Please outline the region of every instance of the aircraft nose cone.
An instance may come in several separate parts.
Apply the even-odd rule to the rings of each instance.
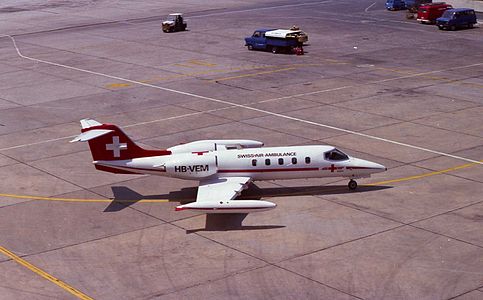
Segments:
[[[360,166],[361,166],[367,169],[368,173],[377,173],[387,171],[387,168],[383,165],[373,162],[365,160],[360,160],[359,162]]]
[[[383,165],[377,163],[373,163],[374,166],[372,167],[377,170],[375,171],[378,172],[382,172],[387,171],[387,167],[386,167]]]
[[[347,169],[349,169],[353,170],[354,174],[353,176],[360,175],[362,176],[387,171],[387,168],[383,165],[373,162],[361,159],[353,158],[351,162],[352,162],[351,166],[348,166]]]

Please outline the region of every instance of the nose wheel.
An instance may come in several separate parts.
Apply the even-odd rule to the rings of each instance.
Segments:
[[[357,183],[356,181],[351,179],[348,184],[348,188],[351,190],[355,190],[357,187]]]

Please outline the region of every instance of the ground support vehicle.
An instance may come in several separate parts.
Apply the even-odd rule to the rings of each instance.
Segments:
[[[462,27],[472,28],[477,22],[476,14],[474,10],[469,8],[457,8],[455,9],[449,9],[445,11],[441,17],[436,19],[436,24],[440,30],[445,29],[455,30],[458,28],[464,28]]]
[[[418,10],[417,19],[419,22],[424,23],[433,24],[435,23],[437,18],[441,17],[446,10],[451,8],[453,7],[449,4],[444,3],[446,2],[434,2],[436,3],[425,4],[420,6]]]
[[[418,11],[419,7],[422,5],[432,3],[432,0],[405,0],[405,5],[407,9],[406,19],[412,19],[416,18]]]
[[[401,10],[406,8],[404,0],[387,0],[385,4],[385,6],[387,10]]]
[[[407,9],[411,11],[413,13],[417,12],[417,10],[421,5],[432,2],[432,0],[386,0],[385,6],[387,10],[400,10]]]
[[[164,32],[171,32],[182,31],[186,30],[187,26],[187,22],[183,20],[183,17],[181,13],[174,13],[169,15],[168,16],[167,20],[163,21],[162,26],[163,33]]]
[[[274,53],[283,52],[290,53],[294,53],[299,55],[303,55],[303,41],[307,41],[304,37],[300,37],[300,31],[287,30],[279,29],[257,29],[251,37],[245,37],[245,46],[247,46],[248,50],[261,50],[270,51]]]

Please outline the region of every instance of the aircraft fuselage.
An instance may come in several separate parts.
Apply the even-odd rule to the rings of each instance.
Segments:
[[[385,167],[376,163],[348,156],[344,159],[329,159],[326,154],[336,149],[330,146],[290,146],[288,147],[277,147],[257,148],[181,153],[175,153],[170,155],[136,158],[127,160],[105,161],[95,161],[95,166],[101,169],[112,168],[111,172],[117,170],[123,173],[134,173],[160,175],[189,180],[201,180],[215,176],[220,177],[238,177],[245,176],[250,177],[253,181],[262,180],[271,180],[324,177],[338,177],[357,178],[368,177],[373,173],[385,171]]]

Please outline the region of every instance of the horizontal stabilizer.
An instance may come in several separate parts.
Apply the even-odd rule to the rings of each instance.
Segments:
[[[88,128],[103,125],[97,121],[96,121],[92,119],[82,119],[80,122],[83,129],[84,129]]]
[[[70,141],[71,143],[80,141],[83,142],[91,140],[97,138],[114,131],[115,130],[101,129],[94,129],[85,132],[77,136],[77,137]]]

